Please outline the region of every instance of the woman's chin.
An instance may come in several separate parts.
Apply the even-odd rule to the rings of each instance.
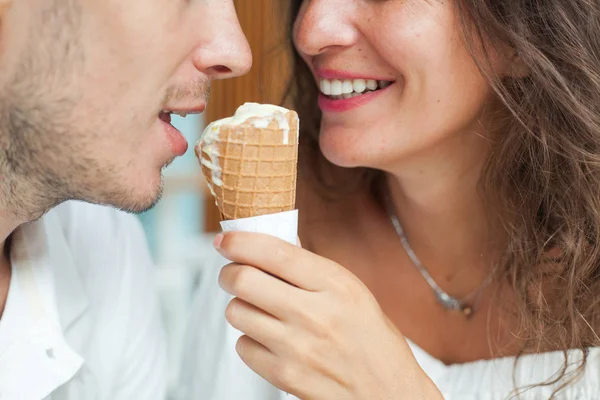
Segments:
[[[331,163],[337,166],[347,168],[363,167],[376,168],[379,164],[378,159],[382,158],[382,152],[375,134],[368,130],[362,130],[349,128],[345,126],[329,126],[322,124],[319,140],[319,144],[321,152],[326,159]]]
[[[331,146],[325,146],[321,145],[321,151],[324,157],[331,163],[339,167],[348,168],[362,167],[368,165],[368,161],[364,159],[366,154],[346,146],[341,147]]]
[[[372,153],[368,148],[368,144],[364,144],[348,135],[341,136],[339,135],[330,135],[321,133],[319,144],[321,152],[326,159],[331,163],[337,166],[345,168],[350,168],[370,166],[373,160],[369,160],[369,154]]]

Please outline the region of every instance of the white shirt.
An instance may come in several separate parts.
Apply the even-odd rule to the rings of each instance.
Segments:
[[[12,276],[5,310],[0,321],[0,400],[102,400],[165,399],[166,365],[165,343],[154,286],[153,270],[142,229],[135,217],[111,209],[70,201],[56,208],[37,221],[20,227],[14,234],[11,250]]]
[[[291,400],[285,394],[269,384],[248,368],[235,353],[235,344],[240,334],[226,322],[224,315],[226,306],[232,297],[219,288],[217,281],[219,269],[228,262],[215,253],[213,259],[206,264],[191,316],[191,321],[185,345],[182,384],[182,399],[223,400]],[[513,372],[519,388],[544,381],[560,371],[563,363],[563,352],[554,352],[523,356],[514,370],[515,357],[511,357],[447,366],[424,351],[413,343],[409,342],[414,355],[423,369],[439,388],[446,400],[504,400],[510,398],[515,387]],[[592,348],[590,352],[583,378],[560,393],[556,399],[575,400],[600,400],[600,348]],[[524,400],[537,400],[548,399],[557,385],[538,387],[524,392],[519,399]],[[581,355],[577,352],[571,352],[569,361],[574,361]]]

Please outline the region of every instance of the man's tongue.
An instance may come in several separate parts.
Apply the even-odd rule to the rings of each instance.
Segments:
[[[167,130],[167,136],[172,148],[173,153],[178,156],[181,156],[187,152],[188,146],[187,140],[185,138],[176,128],[172,128]]]
[[[171,114],[169,113],[161,112],[158,118],[166,124],[165,128],[169,142],[170,142],[173,153],[177,156],[182,156],[187,151],[188,147],[187,141],[180,131],[175,128],[171,123]]]

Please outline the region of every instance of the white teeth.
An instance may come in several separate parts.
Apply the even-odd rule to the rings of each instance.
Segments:
[[[320,87],[321,85],[321,92],[326,95],[331,95],[331,83],[329,80],[323,79],[321,81]]]
[[[352,95],[351,97],[365,93],[367,90],[372,91],[385,88],[394,83],[390,81],[357,79],[351,80],[335,80],[321,79],[319,83],[320,89],[323,94],[337,99],[346,98],[344,95]]]
[[[175,115],[179,116],[183,118],[187,117],[189,113],[187,112],[178,112],[166,110],[163,110],[162,113],[171,115]]]
[[[357,93],[363,93],[366,89],[366,81],[363,79],[355,79],[353,82],[353,91]]]
[[[354,90],[353,86],[353,82],[349,80],[344,80],[342,83],[342,94],[351,94]]]
[[[366,84],[367,89],[372,90],[376,90],[378,87],[377,81],[373,80],[368,80],[367,79]]]
[[[338,96],[342,94],[342,82],[338,80],[333,80],[331,83],[331,92],[330,94],[334,96]]]
[[[333,100],[337,100],[353,98],[354,97],[362,95],[359,93],[354,92],[350,94],[344,94],[336,96],[330,96]]]

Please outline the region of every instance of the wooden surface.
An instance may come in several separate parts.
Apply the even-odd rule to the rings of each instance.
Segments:
[[[205,114],[207,124],[215,120],[231,116],[240,105],[246,102],[281,104],[288,78],[289,62],[283,22],[280,14],[281,0],[235,0],[236,8],[240,22],[252,50],[254,60],[252,69],[246,76],[229,80],[221,80],[213,82],[211,93],[211,99]],[[210,197],[205,203],[204,213],[205,231],[214,232],[220,230],[219,221],[219,213]]]

